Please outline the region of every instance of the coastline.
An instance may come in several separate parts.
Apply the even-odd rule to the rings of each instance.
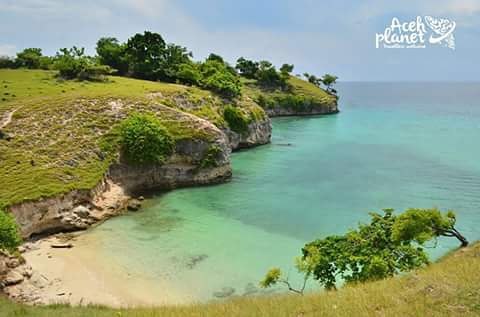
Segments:
[[[4,287],[4,292],[15,301],[36,305],[63,303],[73,305],[97,304],[113,307],[138,307],[167,304],[171,305],[195,303],[195,299],[189,297],[183,290],[175,291],[173,284],[156,285],[146,279],[136,276],[135,287],[124,288],[125,276],[130,276],[128,272],[102,261],[101,265],[90,265],[99,261],[92,253],[84,252],[94,241],[87,242],[81,239],[80,243],[76,239],[84,230],[99,225],[110,218],[124,213],[130,201],[136,199],[132,197],[130,188],[121,182],[117,182],[106,176],[97,186],[86,194],[82,192],[79,199],[73,193],[73,199],[67,194],[62,197],[53,197],[53,203],[54,209],[69,210],[60,219],[60,223],[74,215],[74,224],[69,220],[65,226],[51,232],[47,230],[39,236],[39,240],[25,242],[23,257],[27,262],[12,270],[18,272],[25,270],[32,272],[21,281]],[[270,139],[271,132],[270,120],[267,118],[270,130],[261,126],[250,129],[254,139],[234,140],[224,131],[226,145],[235,150],[250,148],[268,143],[264,140],[266,135]],[[76,251],[72,252],[72,248],[52,248],[53,244],[63,243],[64,237],[62,233],[58,234],[55,232],[77,232],[69,234],[69,242]],[[207,176],[205,182],[191,182],[186,186],[197,186],[225,182],[224,178],[214,177]],[[221,175],[231,175],[229,164],[205,172],[216,174],[215,170],[219,169]],[[91,211],[83,217],[75,211],[75,207],[82,206],[86,203]],[[37,203],[44,204],[48,200],[37,202],[29,202],[31,210],[38,209]],[[309,114],[312,115],[325,115],[330,113]],[[142,191],[134,191],[137,195],[141,195]],[[58,220],[58,214],[50,217]],[[170,186],[171,189],[185,186]],[[221,168],[228,167],[226,172]],[[147,188],[147,192],[153,189]]]

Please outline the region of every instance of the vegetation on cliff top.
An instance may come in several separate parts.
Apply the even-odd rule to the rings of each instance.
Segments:
[[[6,100],[0,100],[0,121],[7,123],[1,130],[3,136],[0,140],[0,177],[2,181],[0,188],[0,205],[6,206],[24,201],[54,196],[75,189],[91,189],[97,184],[113,160],[117,159],[118,149],[112,142],[117,139],[111,128],[121,122],[131,112],[153,112],[175,140],[198,138],[210,141],[214,135],[212,131],[206,130],[198,119],[168,106],[179,100],[184,100],[185,107],[193,112],[202,100],[212,100],[215,104],[217,97],[193,87],[115,77],[111,77],[107,82],[63,81],[57,79],[54,72],[33,70],[0,70],[0,94]]]
[[[19,202],[49,197],[76,189],[90,189],[101,179],[111,162],[117,158],[118,147],[111,143],[118,139],[111,128],[121,121],[131,112],[152,112],[156,115],[175,140],[199,138],[211,141],[212,133],[198,128],[195,118],[184,113],[189,113],[209,121],[221,128],[229,128],[229,123],[225,117],[225,106],[238,108],[246,122],[262,120],[267,116],[256,101],[263,91],[256,87],[255,80],[240,79],[245,85],[240,96],[228,99],[198,87],[109,76],[106,81],[91,81],[61,80],[55,71],[16,69],[0,69],[0,120],[9,122],[0,129],[0,159],[2,163],[0,174],[4,186],[0,186],[0,206],[8,206]],[[296,95],[309,96],[321,103],[334,99],[330,94],[300,79],[290,77],[291,91],[270,90],[268,94]],[[34,68],[40,65],[38,52],[33,52],[21,65]],[[219,65],[221,57],[211,55],[209,63]],[[233,71],[223,62],[224,71]]]
[[[279,316],[334,316],[339,317],[362,316],[384,316],[393,317],[416,316],[431,316],[442,317],[459,316],[472,317],[480,315],[480,274],[480,244],[475,244],[450,254],[438,262],[427,267],[398,277],[362,284],[346,286],[336,291],[308,293],[303,296],[292,294],[256,297],[240,297],[225,301],[174,307],[126,309],[114,309],[95,306],[85,307],[74,307],[59,305],[40,307],[31,307],[13,303],[0,297],[0,316],[34,317],[108,317],[113,316],[132,317],[207,316]]]

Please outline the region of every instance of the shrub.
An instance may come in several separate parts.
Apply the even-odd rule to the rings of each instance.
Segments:
[[[72,49],[63,48],[57,54],[54,66],[59,72],[59,76],[65,79],[94,80],[103,80],[105,75],[111,74],[111,67],[104,65],[99,65],[95,59],[84,55],[84,48],[78,48],[74,46]]]
[[[16,60],[17,67],[23,67],[31,69],[36,69],[40,68],[40,64],[42,56],[42,53],[40,48],[28,48],[26,49],[25,49],[21,52],[17,53],[17,57]]]
[[[12,215],[0,210],[0,250],[5,250],[12,251],[21,244],[21,239],[19,235],[18,225]]]
[[[222,151],[220,147],[216,145],[211,145],[208,149],[208,150],[204,157],[200,163],[200,167],[203,168],[209,168],[216,167],[217,165],[217,159],[219,155],[220,155]]]
[[[227,105],[224,110],[224,118],[225,120],[228,124],[231,130],[238,133],[243,134],[248,131],[248,127],[249,121],[246,117],[242,112],[241,110],[236,107],[228,105]]]
[[[136,164],[163,163],[167,157],[174,151],[174,143],[173,139],[167,130],[159,120],[154,115],[148,114],[143,114],[135,113],[125,120],[120,127],[120,139],[122,147],[122,151],[128,161]]]
[[[226,97],[231,98],[241,95],[241,85],[238,75],[231,71],[226,64],[214,59],[215,60],[208,60],[200,66],[202,78],[201,85],[203,88],[211,90],[221,95]]]
[[[191,85],[198,85],[201,79],[201,75],[199,70],[197,64],[191,63],[185,63],[180,65],[177,74],[177,78],[180,83]]]
[[[0,56],[0,69],[10,68],[14,68],[16,67],[15,62],[16,61],[12,58],[7,56]]]
[[[265,94],[260,94],[257,99],[256,102],[264,109],[270,109],[274,108],[275,104],[275,100],[269,97],[264,95]]]

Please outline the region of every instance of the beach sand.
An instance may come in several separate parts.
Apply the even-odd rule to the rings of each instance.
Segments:
[[[31,279],[13,287],[10,291],[22,294],[27,298],[31,298],[30,304],[44,304],[67,303],[74,305],[98,304],[113,307],[130,307],[184,304],[190,301],[184,294],[178,294],[167,283],[160,285],[158,281],[153,282],[138,276],[132,276],[129,272],[105,259],[99,259],[92,247],[93,242],[88,240],[87,235],[78,235],[67,242],[74,247],[68,248],[52,248],[52,245],[66,242],[56,237],[51,237],[29,244],[28,249],[23,255],[27,262],[32,267],[33,273]]]

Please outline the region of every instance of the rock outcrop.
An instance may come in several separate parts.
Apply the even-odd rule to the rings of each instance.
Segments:
[[[339,112],[339,111],[336,99],[333,101],[328,103],[318,104],[306,104],[302,106],[297,108],[293,107],[287,107],[277,104],[265,110],[267,114],[271,117],[290,116],[302,116],[313,115],[334,114]]]
[[[190,120],[197,120],[196,123],[202,131],[210,136],[208,140],[197,138],[183,139],[176,142],[175,152],[164,164],[138,165],[128,164],[121,159],[117,162],[111,165],[103,180],[98,183],[96,187],[91,190],[74,190],[63,195],[14,205],[9,208],[17,220],[23,237],[28,238],[34,235],[81,230],[85,230],[94,223],[113,216],[126,209],[132,193],[140,192],[153,189],[171,189],[180,187],[202,185],[218,183],[228,180],[231,176],[230,156],[231,150],[225,134],[208,121],[191,116]]]
[[[271,138],[272,130],[271,121],[267,116],[265,119],[258,121],[254,121],[249,124],[247,132],[242,134],[233,131],[229,129],[225,129],[224,132],[227,136],[231,149],[234,150],[245,148],[248,148],[269,143]]]

